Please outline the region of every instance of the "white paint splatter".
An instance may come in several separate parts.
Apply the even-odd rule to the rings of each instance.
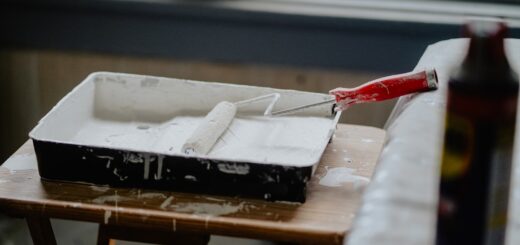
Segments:
[[[303,204],[298,202],[282,201],[275,201],[275,203],[285,204],[290,205],[300,205]]]
[[[346,157],[342,159],[348,163],[352,163],[352,159],[347,157]]]
[[[145,193],[141,194],[139,190],[138,195],[138,197],[139,199],[144,198],[166,198],[166,195],[165,195],[161,193]]]
[[[163,161],[164,157],[163,155],[159,155],[158,158],[158,166],[157,173],[155,177],[156,180],[158,180],[162,179],[162,175]]]
[[[249,174],[249,169],[250,169],[249,165],[245,164],[227,163],[219,163],[217,166],[220,171],[225,173],[232,174],[245,175]]]
[[[113,173],[115,176],[119,177],[119,180],[122,181],[126,180],[128,177],[129,176],[123,176],[120,174],[119,173],[117,168],[114,168]]]
[[[150,165],[150,157],[149,155],[145,155],[144,166],[144,178],[146,181],[149,177]]]
[[[111,212],[110,210],[106,210],[104,216],[104,224],[108,224],[109,219],[111,216]]]
[[[117,202],[121,201],[125,201],[132,200],[129,198],[120,196],[116,193],[115,195],[111,195],[101,196],[96,198],[91,201],[94,203],[99,204],[103,204],[107,202],[115,202],[117,206]]]
[[[106,168],[110,168],[111,161],[114,160],[114,157],[109,156],[97,155],[96,157],[100,159],[107,159],[107,161]]]
[[[160,208],[164,210],[165,209],[169,206],[170,206],[172,201],[174,198],[174,196],[171,196],[167,198],[160,206]]]
[[[169,206],[175,208],[176,212],[186,213],[190,213],[198,215],[204,215],[217,216],[230,214],[235,213],[243,209],[245,204],[244,202],[239,203],[238,205],[234,205],[228,202],[223,204],[207,203],[179,203]]]
[[[71,207],[76,208],[78,208],[82,206],[82,203],[73,203],[69,206]]]
[[[208,227],[209,221],[211,217],[211,215],[207,215],[205,218],[205,228],[207,231]]]
[[[226,200],[217,198],[210,197],[203,197],[207,200],[213,201],[217,201],[222,202]]]
[[[9,170],[11,174],[15,173],[16,171],[37,169],[37,162],[36,157],[34,153],[28,153],[24,154],[19,154],[11,156],[8,160],[4,162],[1,166]]]
[[[184,178],[184,179],[193,181],[197,181],[197,178],[195,176],[191,175],[186,175]]]
[[[366,143],[371,143],[376,142],[372,139],[364,138],[360,140],[363,142]]]
[[[107,186],[101,186],[91,185],[90,188],[95,191],[100,192],[105,192],[109,190],[111,188]]]
[[[354,185],[354,189],[358,190],[361,188],[366,186],[370,181],[367,177],[359,176],[354,174],[356,170],[354,169],[343,167],[334,168],[328,169],[326,175],[320,179],[319,184],[324,186],[333,187],[341,187],[346,183],[350,183]]]

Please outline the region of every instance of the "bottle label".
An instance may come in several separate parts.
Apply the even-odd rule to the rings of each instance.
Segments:
[[[445,136],[445,143],[443,154],[443,161],[441,167],[441,177],[445,179],[456,178],[464,174],[467,170],[471,161],[471,156],[472,158],[474,148],[473,144],[474,140],[474,130],[471,121],[466,118],[458,116],[452,113],[447,118]]]
[[[503,244],[505,239],[512,156],[515,127],[516,103],[516,96],[510,97],[488,99],[480,97],[449,96],[444,139],[444,144],[440,174],[440,193],[438,207],[437,244],[445,244],[443,241],[452,241],[447,244]]]
[[[497,136],[497,146],[492,157],[490,172],[490,183],[488,191],[487,210],[486,234],[485,238],[486,244],[503,244],[504,242],[505,227],[507,222],[507,213],[509,197],[509,192],[511,169],[512,156],[513,154],[511,146],[514,140],[514,125],[504,125],[498,129]]]

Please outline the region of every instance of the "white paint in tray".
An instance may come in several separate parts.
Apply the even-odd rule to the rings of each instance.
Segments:
[[[150,163],[155,161],[151,158],[163,155],[187,156],[180,150],[182,146],[210,110],[221,101],[235,102],[268,94],[277,93],[281,95],[273,110],[279,110],[313,102],[328,100],[330,96],[322,94],[248,86],[200,82],[116,73],[94,73],[64,98],[39,124],[30,134],[33,139],[130,151],[141,152],[140,156],[128,156],[128,162],[144,165],[143,179],[162,179],[162,158],[157,159],[158,171],[150,174]],[[275,164],[287,166],[311,166],[317,164],[334,130],[339,114],[335,118],[330,115],[330,105],[311,108],[295,116],[271,117],[261,116],[269,101],[265,104],[257,103],[241,108],[228,128],[207,155],[197,157],[230,162],[248,162],[264,164]],[[240,166],[225,165],[218,168],[236,174],[246,174],[248,170]],[[112,159],[106,158],[108,167]]]

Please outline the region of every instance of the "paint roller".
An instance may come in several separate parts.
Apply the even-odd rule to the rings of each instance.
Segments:
[[[192,134],[182,146],[181,151],[189,155],[206,155],[212,148],[221,136],[227,129],[232,122],[237,112],[237,108],[245,106],[262,101],[270,99],[271,101],[264,112],[265,117],[270,115],[275,103],[279,100],[280,94],[276,93],[273,93],[246,100],[244,100],[234,103],[226,101],[223,101],[217,104],[205,117]]]
[[[277,116],[291,114],[312,107],[330,103],[335,103],[335,110],[339,111],[347,109],[351,105],[355,104],[385,100],[416,92],[423,92],[437,89],[438,80],[435,69],[426,69],[420,71],[395,75],[381,78],[368,82],[356,88],[337,88],[329,92],[335,97],[328,100],[278,111],[272,113],[272,108],[281,95],[275,93],[257,97],[255,98],[234,103],[224,101],[217,104],[203,120],[191,136],[182,147],[182,151],[187,154],[207,154],[220,137],[230,125],[237,111],[237,106],[244,106],[256,102],[272,98],[271,102],[263,114],[269,116]]]

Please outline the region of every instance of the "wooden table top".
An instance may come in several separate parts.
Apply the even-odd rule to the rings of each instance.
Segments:
[[[269,202],[260,200],[163,191],[144,189],[114,188],[73,183],[41,181],[37,172],[36,159],[31,142],[27,142],[0,167],[0,211],[8,213],[29,216],[39,216],[95,222],[100,224],[121,225],[186,232],[190,232],[295,242],[299,243],[340,244],[352,226],[353,220],[359,207],[363,190],[371,177],[385,138],[384,130],[370,127],[339,124],[332,142],[328,146],[312,179],[309,183],[307,201],[303,204],[280,202]]]

